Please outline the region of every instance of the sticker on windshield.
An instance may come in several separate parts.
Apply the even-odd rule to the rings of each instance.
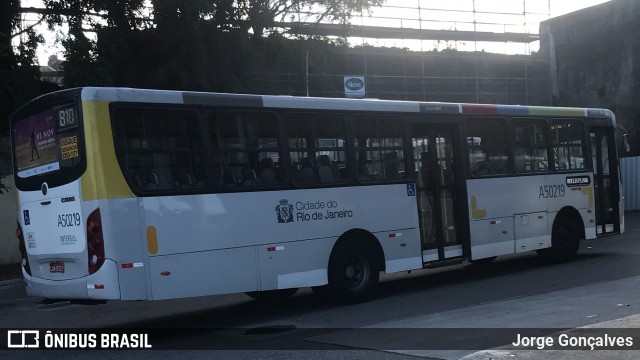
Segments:
[[[61,158],[63,160],[74,158],[79,156],[78,149],[77,136],[72,136],[70,137],[63,138],[60,140]]]

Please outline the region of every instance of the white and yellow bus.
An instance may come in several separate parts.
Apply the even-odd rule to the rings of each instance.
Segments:
[[[308,98],[112,88],[80,88],[48,94],[29,102],[10,117],[15,179],[18,195],[18,234],[28,295],[52,298],[111,300],[151,300],[245,292],[254,297],[291,296],[300,286],[328,290],[337,298],[351,303],[366,299],[376,286],[381,271],[390,273],[467,261],[488,261],[501,255],[535,251],[545,260],[559,262],[573,258],[581,240],[625,231],[612,112],[600,109],[568,108]]]

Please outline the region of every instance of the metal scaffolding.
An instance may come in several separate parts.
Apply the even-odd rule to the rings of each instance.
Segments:
[[[480,43],[515,43],[528,44],[539,40],[537,27],[540,21],[547,20],[550,16],[550,0],[542,10],[539,5],[543,0],[527,0],[508,2],[512,5],[505,10],[490,7],[496,0],[462,0],[447,2],[428,0],[387,0],[382,6],[374,8],[368,13],[361,13],[353,18],[359,18],[360,24],[336,24],[326,20],[321,20],[318,10],[297,10],[297,21],[282,21],[281,26],[293,34],[304,35],[316,35],[349,38],[367,38],[373,40],[385,39],[447,41],[450,48],[469,47],[465,42]],[[529,5],[529,3],[538,4],[537,8]],[[287,15],[282,19],[290,19]],[[512,4],[518,4],[517,8]]]
[[[337,24],[325,21],[315,22],[319,18],[316,12],[298,10],[297,21],[282,22],[281,26],[290,33],[304,38],[314,36],[344,39],[354,48],[362,52],[362,75],[374,82],[384,78],[391,80],[389,76],[372,72],[368,67],[376,48],[385,47],[399,48],[398,54],[405,70],[407,57],[420,56],[421,72],[418,76],[404,73],[402,77],[405,84],[419,80],[423,89],[421,98],[414,93],[405,92],[405,99],[432,100],[435,94],[427,92],[426,88],[429,83],[440,82],[448,79],[452,82],[465,82],[468,91],[470,81],[474,96],[470,97],[457,94],[457,99],[479,102],[486,98],[488,83],[507,83],[506,88],[521,88],[522,96],[506,96],[505,102],[546,103],[544,99],[536,98],[529,93],[530,81],[541,81],[537,74],[533,79],[529,73],[532,63],[539,67],[541,60],[532,58],[532,49],[539,45],[538,23],[551,17],[551,1],[534,0],[510,1],[508,7],[497,9],[491,7],[492,0],[463,0],[448,2],[429,0],[387,0],[384,5],[367,13],[358,14],[350,24]],[[461,57],[473,59],[474,76],[463,75],[443,77],[425,72],[425,61],[434,56],[434,52],[453,59]],[[487,76],[482,74],[480,65],[492,57],[488,53],[509,55],[518,54],[526,56],[511,56],[510,60],[521,63],[522,75],[516,77],[508,75]],[[305,78],[307,94],[311,76],[341,76],[337,75],[306,73]],[[386,95],[377,91],[377,98]]]

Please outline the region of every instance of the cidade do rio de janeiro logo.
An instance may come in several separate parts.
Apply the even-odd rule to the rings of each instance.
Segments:
[[[277,215],[278,223],[289,223],[294,221],[293,212],[294,208],[292,204],[288,204],[288,200],[284,199],[281,199],[276,207],[276,211]]]

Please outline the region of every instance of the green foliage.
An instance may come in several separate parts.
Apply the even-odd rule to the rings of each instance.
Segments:
[[[6,0],[0,2],[0,134],[6,133],[8,126],[7,120],[11,112],[28,99],[38,94],[39,79],[39,70],[35,64],[35,52],[38,45],[43,39],[30,28],[20,31],[20,0]],[[17,48],[13,47],[12,40],[20,35],[23,40]]]
[[[238,21],[246,20],[245,28],[251,28],[255,37],[262,37],[264,33],[265,29],[271,28],[277,25],[276,21],[286,14],[291,14],[309,7],[317,9],[325,9],[320,14],[320,19],[325,19],[342,23],[346,23],[351,18],[352,14],[363,12],[371,7],[381,5],[385,0],[236,0],[237,8]]]
[[[41,94],[43,89],[43,84],[40,80],[40,73],[36,61],[36,50],[38,45],[42,43],[42,37],[31,28],[20,29],[20,0],[5,0],[0,2],[0,136],[4,136],[8,130],[8,121],[9,115],[25,102]],[[14,40],[20,39],[18,46],[14,46]]]
[[[111,85],[111,77],[109,73],[109,69],[99,59],[100,55],[96,50],[96,44],[85,36],[80,32],[61,41],[65,49],[64,54],[66,60],[61,67],[64,73],[64,85],[67,87],[73,87],[91,84],[95,86],[106,86]]]

